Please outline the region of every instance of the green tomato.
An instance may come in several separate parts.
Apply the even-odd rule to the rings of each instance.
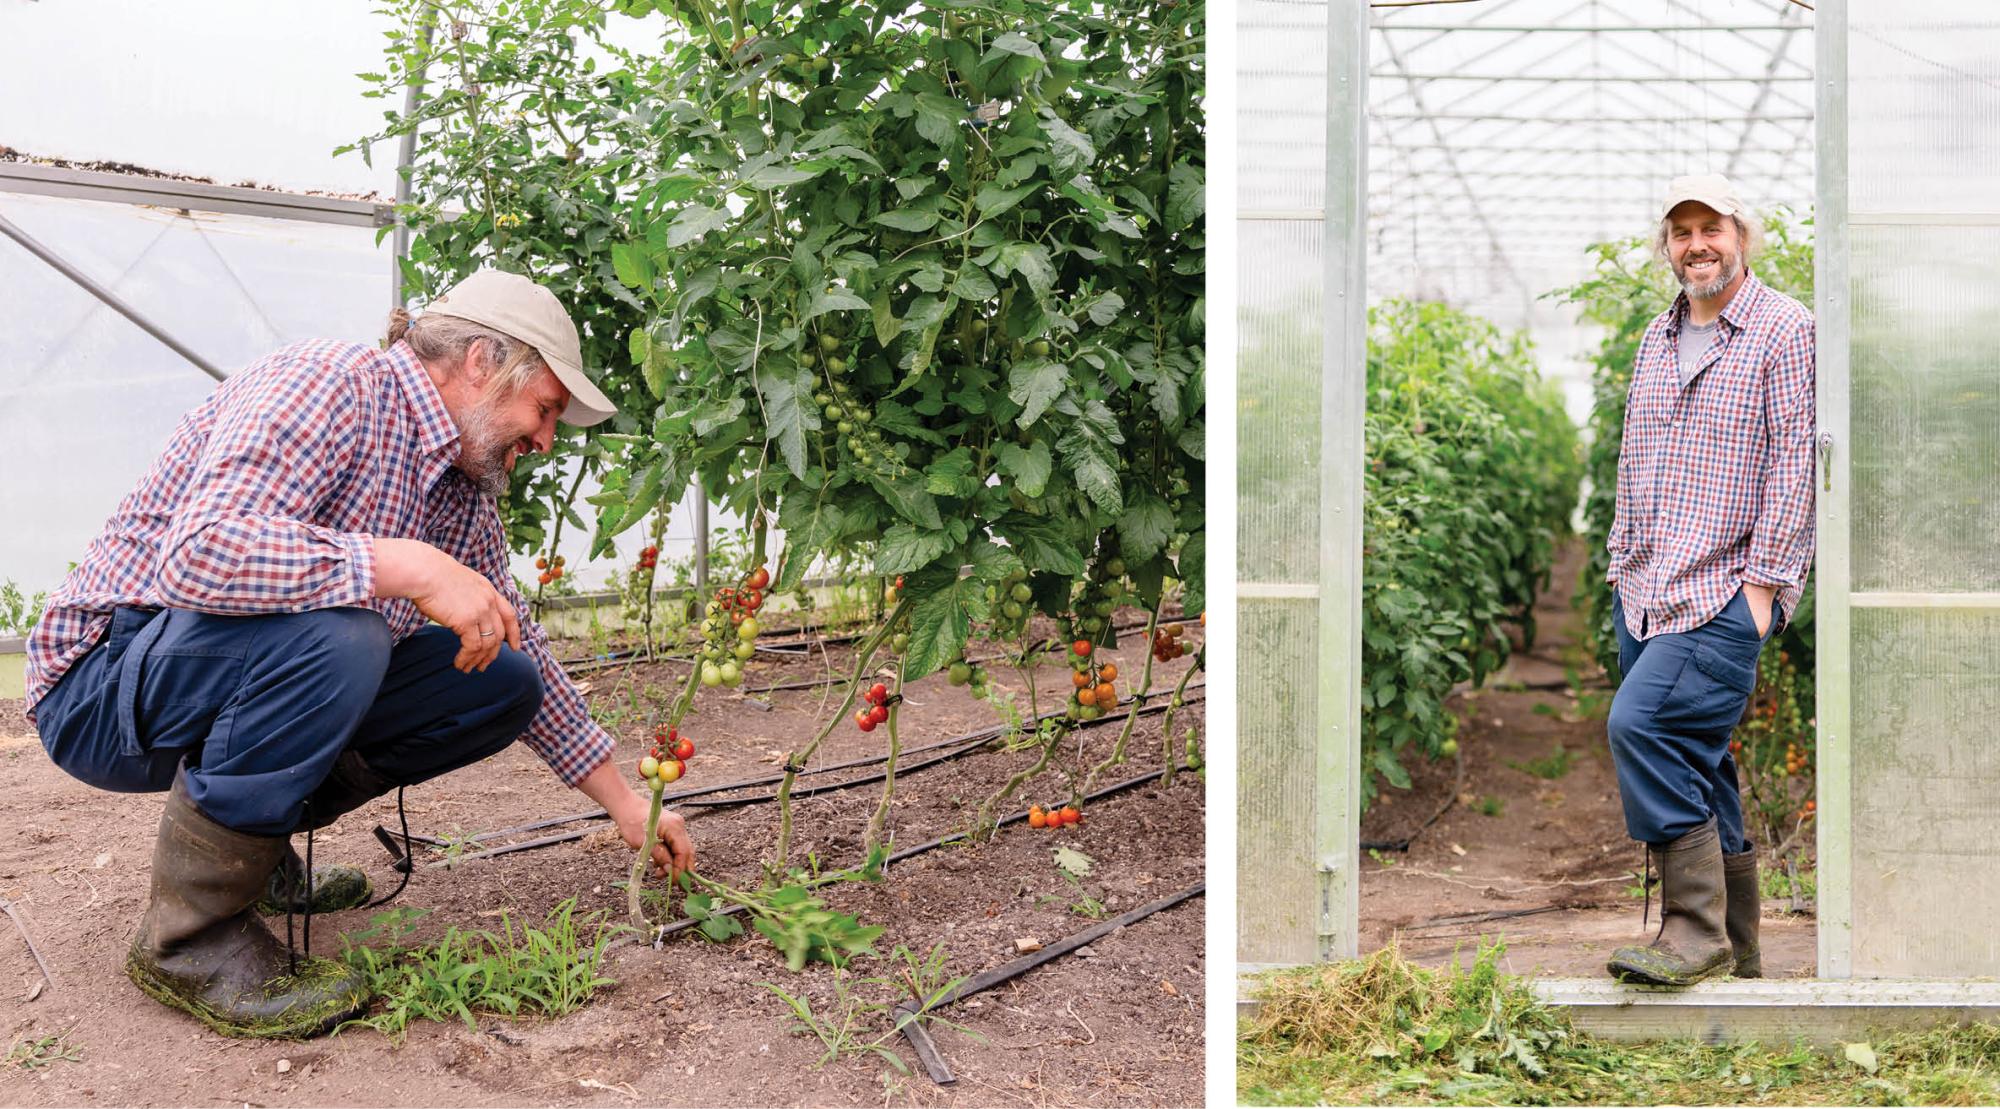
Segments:
[[[1082,706],[1079,710],[1081,718],[1086,721],[1100,718],[1103,714],[1102,710],[1098,707],[1094,705]]]
[[[948,680],[951,685],[958,686],[966,685],[971,679],[973,671],[971,666],[961,660],[951,664],[948,671]]]
[[[701,675],[701,682],[706,687],[715,687],[720,685],[722,681],[720,668],[713,663],[706,663],[702,666]]]
[[[1033,594],[1032,588],[1024,583],[1013,584],[1010,595],[1013,600],[1024,604],[1032,600]]]
[[[755,652],[754,644],[747,642],[739,642],[734,649],[734,656],[741,661],[747,661],[753,657]]]
[[[1010,600],[1002,606],[1002,613],[1008,621],[1018,620],[1024,615],[1024,608],[1018,603]]]
[[[872,411],[864,408],[858,411],[855,415],[855,419],[864,424],[872,423],[874,416]]]
[[[989,325],[986,320],[979,318],[975,318],[971,324],[971,333],[975,338],[982,337],[987,333]]]
[[[1035,357],[1045,357],[1050,353],[1051,347],[1047,341],[1038,339],[1028,344],[1028,352]]]
[[[1106,574],[1114,578],[1122,577],[1127,571],[1126,565],[1122,558],[1114,557],[1105,562],[1103,569]]]
[[[837,422],[836,427],[837,433],[843,436],[851,435],[855,429],[855,425],[848,420],[842,419]]]
[[[657,777],[660,765],[659,760],[649,755],[640,759],[639,770],[643,778],[650,779]]]
[[[899,654],[903,653],[907,650],[909,639],[908,635],[904,633],[898,633],[892,637],[891,644],[892,651]]]
[[[819,344],[821,349],[830,354],[841,349],[841,340],[835,336],[823,333],[819,337]]]
[[[753,640],[758,633],[759,627],[755,617],[746,617],[737,627],[737,635],[740,640],[747,642]]]
[[[868,466],[872,465],[873,457],[867,450],[857,450],[855,454],[855,461],[862,466]]]
[[[824,406],[829,405],[833,403],[833,395],[824,391],[819,391],[814,394],[814,403]]]
[[[1108,600],[1099,602],[1095,607],[1095,610],[1098,615],[1104,617],[1110,617],[1116,610],[1116,606],[1115,602]]]
[[[1458,741],[1454,738],[1445,740],[1440,746],[1439,751],[1441,756],[1448,758],[1454,757],[1458,754],[1459,748]]]
[[[830,355],[826,361],[828,371],[835,375],[843,374],[848,366],[846,360],[836,355]]]
[[[734,661],[726,661],[721,664],[719,671],[723,684],[732,687],[741,684],[742,674],[739,664]]]
[[[865,437],[870,443],[877,443],[881,442],[883,438],[883,434],[880,429],[870,427],[867,431]]]
[[[829,404],[822,407],[822,413],[825,419],[829,421],[833,421],[838,420],[841,414],[840,410],[836,405]]]

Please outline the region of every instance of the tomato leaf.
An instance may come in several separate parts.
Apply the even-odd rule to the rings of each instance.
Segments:
[[[710,232],[728,225],[729,216],[726,210],[702,205],[692,205],[682,210],[670,226],[667,241],[668,247],[681,247],[698,240]]]
[[[868,482],[896,512],[906,520],[932,531],[941,530],[944,526],[933,496],[923,485],[923,479],[918,475],[909,475],[891,480],[869,475]]]
[[[1068,366],[1047,360],[1025,359],[1016,363],[1010,373],[1009,399],[1022,406],[1022,411],[1016,422],[1023,428],[1031,427],[1057,398],[1063,395],[1070,382]]]
[[[1020,493],[1029,498],[1042,496],[1052,472],[1052,459],[1047,442],[1038,439],[1025,448],[1012,442],[1002,443],[998,453],[998,468],[1001,473],[1013,478]]]
[[[906,523],[898,523],[889,528],[876,551],[876,572],[886,575],[907,574],[927,566],[956,545],[951,537],[943,532],[919,530]]]
[[[768,364],[757,373],[757,388],[762,401],[766,440],[776,444],[787,468],[795,477],[803,477],[806,469],[805,432],[821,428],[821,415],[812,400],[813,380],[807,372],[796,370],[783,370]]]
[[[1064,533],[1056,524],[1019,513],[1010,513],[994,523],[993,530],[1010,544],[1025,565],[1032,570],[1073,577],[1083,574],[1085,567],[1085,559],[1072,538]]]
[[[912,601],[909,645],[904,657],[904,681],[912,681],[934,672],[962,654],[973,621],[986,619],[985,584],[959,578],[956,565],[922,571],[906,578],[907,589]]]
[[[1122,550],[1128,561],[1145,561],[1162,552],[1173,536],[1175,521],[1173,512],[1165,501],[1149,490],[1127,500],[1125,512],[1118,521]]]

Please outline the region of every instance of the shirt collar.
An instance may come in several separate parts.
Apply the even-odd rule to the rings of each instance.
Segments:
[[[435,455],[456,447],[460,437],[459,429],[446,408],[430,374],[405,342],[398,341],[387,350],[384,355],[417,423],[417,447],[424,455]]]
[[[1727,321],[1735,331],[1746,326],[1751,316],[1755,299],[1760,298],[1764,285],[1746,268],[1743,283],[1724,307],[1718,318]],[[1686,319],[1690,308],[1689,299],[1684,289],[1676,297],[1670,309],[1670,325],[1673,332],[1678,333]]]

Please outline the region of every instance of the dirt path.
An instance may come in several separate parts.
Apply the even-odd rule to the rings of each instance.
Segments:
[[[402,1046],[368,1029],[295,1044],[230,1041],[143,998],[119,970],[145,899],[158,797],[98,794],[52,767],[13,702],[0,702],[0,762],[10,786],[0,798],[0,894],[16,904],[56,975],[56,987],[24,1001],[38,974],[17,930],[0,918],[0,1033],[10,1043],[63,1032],[83,1058],[32,1069],[0,1065],[0,1104],[263,1105],[1185,1105],[1202,1098],[1203,899],[1188,900],[949,1011],[973,1036],[944,1029],[936,1038],[959,1081],[935,1086],[899,1037],[886,1042],[912,1073],[865,1054],[818,1065],[819,1041],[792,1033],[790,1012],[764,981],[806,999],[817,1014],[838,1011],[835,975],[820,964],[790,975],[768,941],[754,934],[717,946],[683,932],[659,950],[630,945],[611,953],[606,971],[618,984],[565,1019],[414,1025]],[[989,844],[941,848],[892,867],[885,883],[832,888],[829,904],[886,928],[876,950],[944,944],[953,975],[973,974],[1015,958],[1018,939],[1050,943],[1094,924],[1086,898],[1113,916],[1190,887],[1204,877],[1203,782],[1183,772],[1169,790],[1152,783],[1088,807],[1084,825],[1052,834],[1014,825]],[[498,928],[502,910],[534,920],[567,896],[623,919],[628,853],[606,828],[578,842],[419,872],[395,905],[431,910],[414,935],[431,939],[447,927]],[[412,831],[445,836],[497,829],[592,808],[521,747],[408,793]],[[771,693],[767,710],[727,690],[705,693],[687,729],[700,747],[685,786],[717,784],[768,773],[832,708],[830,689]],[[963,828],[977,803],[1026,762],[1024,752],[984,751],[900,778],[891,820],[896,845],[910,845]],[[706,875],[753,887],[776,839],[774,806],[687,810]],[[671,663],[590,674],[592,706],[620,738],[619,766],[635,762],[657,706],[676,693],[686,669]],[[798,801],[793,859],[837,867],[854,863],[879,785]],[[998,723],[996,711],[936,676],[910,689],[901,740],[909,748]],[[350,815],[316,841],[320,859],[362,863],[385,892],[394,876],[371,828],[396,825],[393,796]],[[1118,729],[1094,729],[1018,801],[1066,797],[1063,774],[1104,758]],[[822,658],[758,661],[746,685],[782,682],[852,665],[848,647]],[[1162,736],[1157,716],[1139,721],[1126,765],[1106,773],[1100,785],[1161,767]],[[819,765],[883,751],[886,728],[865,735],[850,725],[834,730]],[[314,950],[337,954],[340,934],[367,926],[365,912],[316,919]],[[1075,887],[1051,863],[1058,842],[1088,854],[1093,872]],[[1135,635],[1114,655],[1131,688],[1147,654]],[[1068,687],[1066,666],[1040,668],[1041,694]],[[993,682],[1027,702],[1019,675],[995,666]],[[1179,719],[1201,729],[1204,707],[1196,702]],[[881,987],[859,986],[862,998],[896,1000]],[[888,959],[860,966],[861,976],[888,973]],[[1187,662],[1157,671],[1170,684]]]
[[[1395,941],[1410,958],[1428,965],[1470,960],[1482,939],[1501,938],[1508,944],[1504,968],[1514,973],[1593,977],[1604,975],[1604,963],[1617,945],[1650,942],[1658,925],[1657,893],[1647,927],[1636,891],[1644,850],[1626,836],[1603,720],[1612,693],[1604,676],[1578,645],[1579,617],[1570,604],[1582,552],[1572,542],[1554,572],[1551,589],[1536,606],[1539,639],[1531,654],[1518,654],[1481,691],[1461,690],[1449,702],[1461,718],[1462,786],[1452,763],[1412,767],[1413,790],[1386,790],[1362,821],[1363,844],[1405,839],[1451,798],[1452,805],[1405,852],[1364,853],[1360,901],[1361,949],[1368,953]],[[1787,914],[1788,899],[1766,900],[1761,928],[1765,974],[1774,977],[1811,976],[1816,942],[1811,916]],[[1581,680],[1581,700],[1570,689],[1570,670]]]

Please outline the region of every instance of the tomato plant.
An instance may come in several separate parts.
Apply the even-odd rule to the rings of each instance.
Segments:
[[[1410,749],[1435,757],[1453,738],[1457,721],[1442,703],[1459,681],[1481,682],[1505,660],[1512,644],[1503,625],[1514,622],[1532,644],[1532,605],[1553,563],[1557,538],[1567,533],[1580,475],[1577,435],[1553,386],[1540,380],[1525,337],[1503,335],[1489,323],[1441,305],[1391,302],[1371,310],[1365,429],[1362,703],[1366,792],[1372,797],[1377,776],[1400,788],[1410,784],[1399,754]]]

